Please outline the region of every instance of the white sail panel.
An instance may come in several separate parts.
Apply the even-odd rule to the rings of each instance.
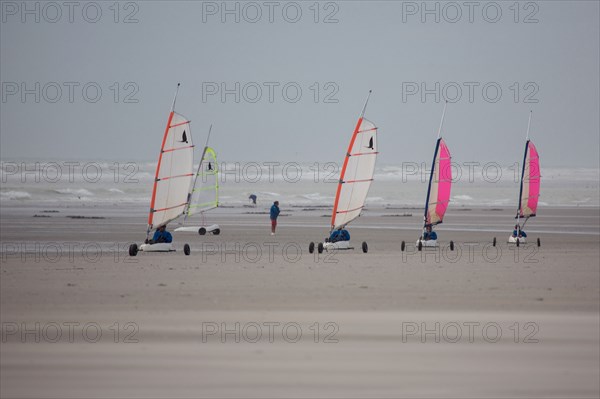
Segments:
[[[182,215],[187,204],[189,188],[193,177],[193,145],[189,121],[183,116],[172,111],[171,113],[161,148],[156,174],[148,223],[150,229],[167,223]]]
[[[195,183],[190,194],[190,202],[187,213],[188,216],[210,210],[218,206],[218,166],[215,152],[211,147],[206,147],[195,177]]]
[[[332,217],[332,229],[337,229],[346,225],[359,216],[365,203],[373,178],[377,154],[377,129],[373,123],[363,118],[359,123],[357,129],[354,133],[346,160],[341,172],[340,180]]]

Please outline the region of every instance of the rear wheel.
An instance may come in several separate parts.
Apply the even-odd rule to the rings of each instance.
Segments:
[[[213,234],[215,235],[219,235],[220,233],[220,229],[215,229],[214,231],[213,229]]]
[[[401,251],[404,251],[405,249],[405,241],[402,241],[401,244]]]
[[[137,244],[134,243],[129,246],[129,255],[132,256],[136,256],[138,252],[138,248]]]
[[[319,242],[318,245],[318,253],[320,254],[322,253],[324,248],[323,243]]]
[[[454,242],[452,241],[450,241],[450,250],[453,251],[454,251]]]
[[[362,245],[362,249],[363,253],[367,253],[368,251],[368,244],[365,242],[363,242]]]
[[[495,236],[493,239],[493,243],[492,241],[494,248],[496,245],[496,243],[497,241]]]
[[[191,249],[189,245],[190,244],[185,244],[184,247],[184,253],[186,256],[190,255],[191,251]]]
[[[315,245],[314,242],[310,242],[309,247],[309,253],[312,253],[310,254],[314,253],[314,249]]]
[[[421,251],[423,246],[422,242],[423,241],[419,240],[418,245],[418,250]]]
[[[206,229],[204,227],[200,227],[198,231],[199,235],[205,235],[206,233]]]
[[[540,238],[537,238],[537,246],[540,247],[541,246],[541,242]]]

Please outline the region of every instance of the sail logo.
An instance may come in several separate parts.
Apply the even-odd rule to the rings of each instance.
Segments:
[[[369,144],[365,147],[368,149],[375,150],[374,145],[374,140],[372,136],[369,141]]]
[[[187,134],[186,136],[186,131],[184,130],[182,134],[182,137],[180,141],[179,142],[188,144]]]

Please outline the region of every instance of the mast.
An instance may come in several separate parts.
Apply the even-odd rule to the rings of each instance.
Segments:
[[[437,138],[439,139],[441,137],[441,133],[444,120],[446,111],[446,106],[447,108],[448,101],[446,100],[443,110],[442,117],[441,116],[440,126],[439,126]]]
[[[173,99],[171,111],[172,112],[174,111],[175,107],[176,100],[180,86],[180,82],[179,84],[178,82],[175,94]]]
[[[436,146],[434,152],[433,160],[432,165],[428,187],[426,198],[425,208],[424,215],[424,224],[423,228],[425,229],[427,222],[427,218],[429,203],[431,188],[432,183],[435,170],[435,165],[440,143],[441,137],[441,133],[445,116],[448,101],[446,100],[443,110],[441,119],[438,131]]]
[[[369,92],[364,105],[361,113],[360,118],[362,120],[366,111],[366,108],[372,92],[372,90],[369,90]]]
[[[525,166],[529,144],[529,137],[532,115],[532,110],[530,110],[527,129],[526,136],[526,140],[524,153],[523,160],[521,177],[520,182],[519,197],[518,202],[518,206],[516,218],[519,226],[520,231],[520,225],[519,221],[521,212],[522,204],[522,196],[524,180]],[[524,225],[527,222],[525,221]]]
[[[531,122],[532,116],[532,110],[530,110],[529,118],[528,123],[526,136],[526,140],[529,141],[529,135]]]

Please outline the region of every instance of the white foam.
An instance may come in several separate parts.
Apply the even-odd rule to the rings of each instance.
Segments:
[[[21,191],[9,191],[7,192],[0,192],[0,199],[5,200],[18,200],[31,199],[31,195],[27,192]]]
[[[281,194],[273,192],[258,192],[256,193],[259,198],[262,194],[262,196],[273,197],[280,197],[281,195]]]
[[[472,197],[468,195],[457,195],[453,197],[453,199],[458,200],[462,200],[469,201],[474,200],[473,197]]]
[[[316,201],[325,200],[333,197],[321,195],[323,194],[316,192],[314,193],[312,193],[301,195],[301,197],[309,200]]]
[[[75,189],[68,188],[64,189],[58,189],[54,190],[56,193],[61,194],[67,195],[84,196],[91,196],[95,195],[91,192],[85,189]]]

